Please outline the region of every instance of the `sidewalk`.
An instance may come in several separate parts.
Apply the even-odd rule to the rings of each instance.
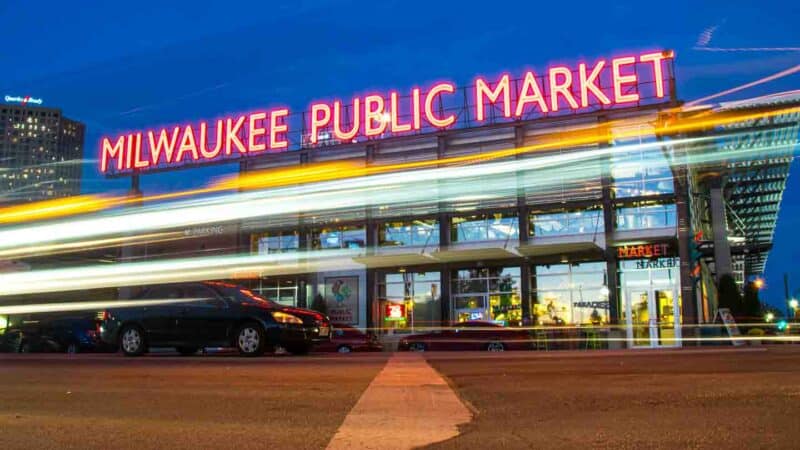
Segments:
[[[412,353],[396,353],[366,389],[357,403],[347,416],[327,447],[328,450],[361,449],[410,449],[450,439],[459,434],[458,427],[471,421],[472,413],[459,399],[447,383],[425,360],[421,355]]]

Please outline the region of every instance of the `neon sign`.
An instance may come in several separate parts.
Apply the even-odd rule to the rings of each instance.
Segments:
[[[591,64],[583,63],[570,67],[563,65],[554,66],[539,74],[531,70],[516,75],[504,74],[492,80],[479,76],[471,87],[458,88],[451,82],[437,82],[424,89],[416,87],[403,94],[393,91],[355,96],[348,105],[339,100],[313,102],[305,113],[291,115],[288,108],[282,107],[223,117],[211,122],[207,121],[144,130],[101,138],[100,147],[100,172],[120,174],[176,167],[186,164],[228,160],[273,152],[282,152],[303,147],[314,147],[468,126],[474,126],[497,121],[510,121],[563,114],[585,112],[664,101],[672,79],[669,63],[673,57],[673,52],[660,51],[598,60]],[[290,139],[290,133],[301,132],[301,139],[297,140]]]
[[[406,309],[404,304],[387,303],[385,306],[385,320],[390,321],[398,321],[405,320],[406,316]]]
[[[5,102],[14,103],[19,103],[25,105],[29,103],[32,104],[41,105],[44,101],[40,98],[34,98],[30,96],[13,96],[5,95],[4,98]]]
[[[655,258],[673,256],[674,253],[670,245],[666,243],[656,243],[652,244],[628,245],[617,247],[617,257],[620,259]]]

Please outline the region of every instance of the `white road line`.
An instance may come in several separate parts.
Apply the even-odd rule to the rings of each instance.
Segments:
[[[449,439],[459,434],[458,426],[469,422],[472,418],[471,412],[459,399],[443,378],[420,355],[412,353],[396,353],[373,380],[343,422],[327,446],[327,450],[356,449],[410,449]]]

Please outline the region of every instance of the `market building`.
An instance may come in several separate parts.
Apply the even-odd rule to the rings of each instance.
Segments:
[[[660,52],[563,69],[540,76],[527,71],[518,78],[508,75],[462,87],[439,82],[435,99],[427,90],[355,98],[349,105],[316,103],[307,113],[295,115],[279,110],[286,122],[267,119],[276,113],[230,119],[217,139],[230,143],[239,122],[247,125],[226,153],[220,144],[196,148],[194,128],[150,131],[147,169],[169,169],[186,157],[187,164],[202,163],[202,154],[218,161],[237,157],[243,174],[343,160],[362,167],[424,163],[429,167],[448,167],[466,159],[478,160],[502,150],[532,148],[556,138],[564,144],[536,151],[508,153],[499,161],[518,161],[579,152],[605,152],[577,178],[566,175],[545,187],[522,181],[536,173],[516,173],[508,182],[518,186],[512,194],[476,199],[331,210],[238,223],[238,251],[269,255],[335,249],[361,250],[353,260],[360,269],[266,277],[255,274],[237,280],[269,298],[286,305],[309,306],[318,295],[326,301],[332,321],[395,334],[472,320],[489,321],[504,325],[604,329],[629,347],[667,347],[683,345],[681,338],[696,334],[696,325],[713,321],[716,314],[715,281],[722,273],[732,273],[740,280],[762,273],[797,137],[798,112],[698,127],[684,133],[663,132],[674,120],[701,120],[709,114],[747,113],[798,106],[800,99],[788,96],[710,107],[683,108],[675,89],[672,52]],[[144,133],[105,139],[102,145],[104,169],[136,177]],[[606,138],[587,140],[569,138],[589,132]],[[286,151],[262,151],[281,142],[286,142]],[[731,155],[721,160],[707,156],[723,150]],[[270,141],[269,147],[253,139],[254,134]],[[398,105],[411,105],[403,115]],[[685,140],[703,136],[715,139]]]

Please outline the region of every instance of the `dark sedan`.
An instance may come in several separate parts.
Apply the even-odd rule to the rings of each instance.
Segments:
[[[532,348],[532,340],[527,330],[508,328],[491,322],[475,321],[469,321],[457,324],[453,327],[427,333],[412,335],[401,339],[398,346],[399,350],[414,351],[445,350],[479,350],[496,352],[508,350],[527,350]]]
[[[324,352],[330,352],[347,353],[359,351],[381,351],[383,347],[375,334],[370,332],[366,333],[356,328],[346,325],[334,325],[334,329],[331,341],[320,345],[314,350]]]
[[[62,352],[71,353],[99,351],[107,350],[105,346],[101,343],[97,334],[97,324],[93,314],[72,314],[34,314],[10,317],[8,321],[8,327],[1,339],[0,347],[3,351],[24,352]]]
[[[140,307],[113,309],[100,313],[101,326],[100,331],[101,339],[105,342],[119,345],[125,355],[136,356],[146,353],[150,347],[175,347],[181,354],[190,355],[205,347],[235,347],[243,356],[256,356],[279,346],[294,354],[307,354],[315,344],[330,340],[330,323],[326,316],[311,310],[287,307],[265,299],[246,289],[232,284],[215,282],[155,286],[145,289],[137,298],[143,301],[165,301],[169,303],[144,305]]]

